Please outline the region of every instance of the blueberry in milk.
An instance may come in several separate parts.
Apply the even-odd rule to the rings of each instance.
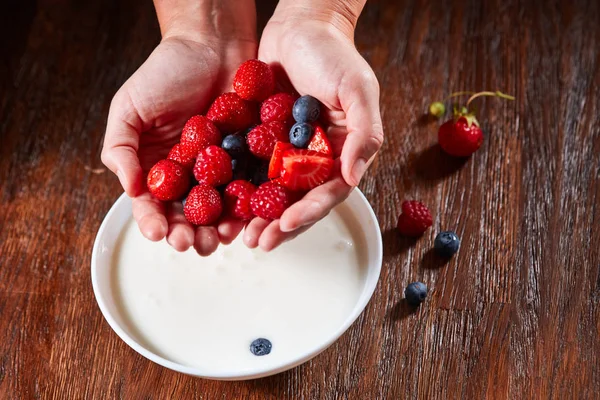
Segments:
[[[271,351],[272,347],[272,343],[267,339],[263,338],[259,338],[255,340],[250,344],[250,350],[253,354],[257,356],[261,356],[268,355]]]

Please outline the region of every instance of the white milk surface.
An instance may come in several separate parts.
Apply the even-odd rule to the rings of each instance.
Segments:
[[[113,259],[114,293],[131,335],[149,350],[178,363],[216,373],[240,372],[280,365],[303,356],[317,347],[338,330],[353,310],[363,289],[366,276],[365,245],[360,229],[342,205],[304,234],[269,253],[247,249],[239,236],[230,246],[222,246],[210,257],[202,258],[192,249],[183,253],[176,252],[164,241],[156,243],[146,240],[140,233],[133,220],[126,224]],[[267,338],[272,344],[271,354],[256,357],[249,350],[250,343],[256,338]]]

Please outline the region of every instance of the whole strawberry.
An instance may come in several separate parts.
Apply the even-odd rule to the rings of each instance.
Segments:
[[[217,221],[222,212],[222,201],[218,191],[212,187],[204,184],[199,184],[191,189],[186,199],[184,207],[184,215],[187,221],[194,225],[210,225]]]
[[[253,59],[245,62],[238,68],[234,78],[233,85],[234,89],[239,96],[246,100],[259,101],[263,101],[273,93],[275,89],[275,77],[269,65],[261,61]]]
[[[278,93],[268,98],[261,103],[260,113],[261,121],[264,123],[275,121],[284,122],[290,126],[293,124],[292,110],[295,100],[293,96],[287,93]]]
[[[242,220],[248,220],[253,218],[253,214],[251,209],[250,202],[252,194],[257,190],[256,186],[249,182],[244,180],[235,180],[228,184],[224,192],[224,198],[225,208],[228,214],[233,217]]]
[[[218,186],[229,183],[232,179],[233,174],[231,158],[227,152],[218,146],[209,146],[198,154],[193,171],[194,176],[199,183],[211,186]]]
[[[179,144],[175,144],[168,154],[167,159],[175,161],[181,164],[187,169],[191,171],[195,163],[198,152],[190,146]]]
[[[251,103],[241,98],[236,93],[230,92],[218,96],[212,104],[207,112],[207,118],[213,122],[222,133],[234,133],[248,128],[257,122],[258,118],[256,107]]]
[[[288,130],[285,123],[276,121],[275,121],[259,125],[250,131],[247,136],[247,142],[250,152],[260,159],[266,160],[270,160],[275,146],[278,141],[285,142],[289,142]]]
[[[181,144],[192,149],[196,149],[196,155],[201,150],[211,145],[220,145],[222,138],[221,134],[215,125],[205,116],[196,115],[190,118],[186,123],[183,128],[180,140]]]
[[[484,91],[479,93],[465,92],[459,92],[451,94],[449,98],[465,95],[470,95],[465,107],[455,107],[452,119],[447,121],[441,125],[438,131],[438,142],[443,150],[450,155],[458,157],[467,157],[477,151],[483,142],[483,133],[475,116],[475,112],[469,110],[469,106],[474,99],[484,96],[492,96],[514,101],[514,97],[503,93],[499,91]],[[430,105],[429,111],[432,116],[439,118],[445,114],[446,110],[443,102],[435,102]]]
[[[433,222],[431,214],[427,207],[422,202],[416,201],[404,201],[401,206],[402,212],[399,218],[397,227],[401,234],[408,236],[416,237],[421,235],[431,226]]]
[[[465,157],[469,156],[479,149],[484,139],[482,130],[481,130],[477,121],[474,117],[461,116],[456,119],[449,120],[440,126],[438,133],[438,142],[443,150],[450,155],[458,157]]]
[[[151,194],[158,199],[164,201],[171,201],[179,199],[186,193],[190,185],[190,179],[189,172],[178,162],[166,159],[158,162],[150,169],[147,178],[147,187]]]
[[[252,194],[250,203],[253,214],[264,219],[271,220],[280,218],[283,213],[293,202],[295,197],[294,194],[287,189],[273,182],[266,182],[259,186],[259,188]]]

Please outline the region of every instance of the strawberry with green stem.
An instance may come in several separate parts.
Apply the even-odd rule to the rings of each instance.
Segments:
[[[478,93],[470,92],[457,92],[450,95],[446,100],[455,97],[466,95],[471,95],[465,106],[458,107],[454,107],[453,114],[453,118],[441,125],[438,132],[438,141],[443,150],[450,155],[458,157],[467,157],[474,153],[481,145],[483,141],[483,133],[476,118],[475,111],[470,108],[472,101],[479,97],[486,96],[492,96],[514,101],[514,97],[503,93],[499,91],[483,91]],[[438,118],[442,117],[445,113],[445,107],[443,102],[435,102],[430,105],[429,110],[430,114]]]

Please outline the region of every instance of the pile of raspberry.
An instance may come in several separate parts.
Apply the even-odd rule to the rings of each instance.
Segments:
[[[310,190],[326,182],[331,175],[334,163],[331,145],[323,128],[319,123],[321,104],[311,96],[298,97],[284,92],[276,93],[276,78],[270,66],[258,60],[248,60],[241,65],[236,73],[233,84],[235,92],[225,93],[216,98],[205,115],[194,116],[187,121],[182,131],[180,142],[173,147],[166,158],[156,163],[147,174],[147,186],[151,194],[160,200],[167,202],[183,200],[185,217],[192,225],[213,225],[224,215],[243,220],[249,220],[256,216],[269,220],[278,219],[286,209]]]

